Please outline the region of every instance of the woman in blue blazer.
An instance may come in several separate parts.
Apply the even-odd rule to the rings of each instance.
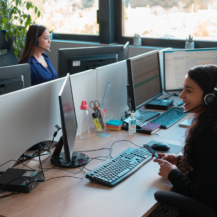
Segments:
[[[46,27],[45,27],[41,25],[37,25],[33,24],[35,25],[31,25],[27,33],[25,45],[24,49],[23,54],[20,61],[19,60],[19,64],[25,63],[29,63],[31,68],[31,84],[34,85],[40,84],[49,81],[53,80],[57,78],[57,74],[51,63],[50,59],[49,59],[47,54],[42,51],[49,51],[51,41],[49,37],[49,32]]]

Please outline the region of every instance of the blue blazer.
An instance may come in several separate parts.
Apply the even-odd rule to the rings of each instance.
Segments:
[[[31,73],[31,86],[39,84],[56,79],[57,78],[57,74],[54,68],[53,67],[51,62],[46,53],[42,53],[43,56],[46,62],[47,62],[48,68],[46,68],[39,63],[34,57],[33,54],[31,57],[29,61],[29,63],[28,60],[24,60],[23,63],[27,63],[31,64],[30,65]]]

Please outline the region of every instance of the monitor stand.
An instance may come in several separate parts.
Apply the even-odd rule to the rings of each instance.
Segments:
[[[63,145],[63,137],[61,137],[55,149],[51,158],[51,160],[52,164],[58,167],[71,168],[73,168],[81,166],[87,164],[89,161],[89,157],[86,155],[82,153],[78,152],[73,152],[72,158],[70,163],[67,163],[65,159],[65,155],[64,152],[61,152]]]
[[[135,114],[134,112],[134,118],[135,116],[136,120],[138,120],[142,122],[144,122],[148,121],[148,120],[153,118],[161,114],[158,112],[151,111],[145,110],[136,110]]]

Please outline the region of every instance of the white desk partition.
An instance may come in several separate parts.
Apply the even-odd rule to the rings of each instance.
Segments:
[[[120,62],[97,68],[97,75],[98,99],[101,104],[103,97],[107,82],[108,81],[112,81],[113,83],[109,97],[106,106],[106,116],[108,116],[111,118],[115,118],[129,109],[127,105],[127,65],[125,60]]]
[[[163,91],[165,89],[164,84],[164,51],[171,50],[173,49],[171,48],[164,48],[166,49],[159,50],[159,61],[161,73],[161,79]]]
[[[91,109],[90,108],[90,101],[98,100],[97,99],[97,85],[96,80],[97,82],[97,77],[96,70],[89,70],[87,71],[75,74],[70,76],[71,79],[72,89],[74,100],[76,113],[78,126],[81,121],[80,118],[80,107],[82,100],[86,100],[89,108],[89,112],[91,112],[92,114],[93,110]],[[88,129],[83,129],[83,132]],[[92,122],[93,121],[89,122],[92,123]]]
[[[60,116],[58,95],[64,80],[64,78],[63,78],[18,91],[0,96],[0,165],[10,160],[16,160],[28,149],[35,144],[44,141],[52,139],[54,131],[56,131],[55,125],[58,124],[61,128],[61,121]],[[79,74],[71,76],[71,81],[75,104],[77,118],[79,124],[79,116],[80,104],[82,99],[89,101],[96,98],[96,70],[90,70]],[[0,171],[3,171],[10,167],[12,167],[15,162],[9,162],[4,166],[0,167]],[[58,141],[63,132],[60,131],[55,139]]]
[[[1,95],[0,100],[0,165],[10,160],[16,160],[29,148],[33,145],[37,143],[42,141],[51,140],[53,136],[54,131],[56,130],[55,125],[57,124],[61,126],[60,114],[59,110],[58,95],[62,84],[65,79],[59,79],[57,80],[46,83],[18,91],[9,94]],[[3,171],[12,166],[16,162],[9,162],[4,166],[0,167],[0,171]],[[62,133],[58,133],[57,140]]]

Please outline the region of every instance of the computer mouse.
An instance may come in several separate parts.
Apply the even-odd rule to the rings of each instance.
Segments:
[[[163,143],[159,142],[160,143],[155,143],[151,146],[154,150],[161,151],[167,151],[171,148],[170,147],[167,143]]]

